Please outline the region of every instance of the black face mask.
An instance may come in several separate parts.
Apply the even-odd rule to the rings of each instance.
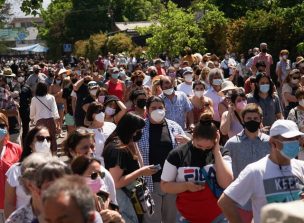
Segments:
[[[261,50],[264,54],[265,53],[267,52],[267,48],[266,50],[265,48]]]
[[[135,135],[133,137],[133,142],[137,142],[141,139],[142,135],[142,131],[137,131]]]
[[[74,84],[79,80],[77,79],[71,79],[71,82]]]
[[[244,126],[248,131],[252,133],[256,132],[259,128],[260,126],[260,122],[259,122],[252,120],[251,121],[245,122],[244,121]]]
[[[154,78],[157,74],[156,71],[153,70],[148,74],[152,77],[150,78]]]
[[[142,80],[138,80],[134,83],[138,86],[142,86],[143,82]]]
[[[87,85],[90,81],[91,80],[84,80],[84,85]]]
[[[142,109],[146,106],[146,99],[138,99],[136,104],[138,105],[136,106]]]

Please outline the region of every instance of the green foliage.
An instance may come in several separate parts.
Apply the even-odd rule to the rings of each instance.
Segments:
[[[132,41],[130,37],[123,33],[118,33],[113,36],[109,37],[108,43],[107,46],[107,50],[112,53],[117,54],[115,53],[127,52],[131,51],[133,47]]]
[[[34,16],[38,15],[39,13],[39,11],[42,7],[43,0],[22,0],[21,9],[26,15],[30,15],[30,14]]]
[[[148,47],[148,52],[150,56],[156,56],[163,52],[167,52],[169,56],[173,57],[179,55],[182,50],[187,46],[191,47],[194,51],[199,52],[203,52],[207,49],[204,47],[205,41],[202,36],[203,32],[195,21],[195,15],[189,10],[185,10],[178,8],[176,4],[175,4],[170,1],[167,5],[167,9],[159,11],[159,14],[154,16],[156,22],[151,26],[149,28],[140,30],[141,33],[146,34],[152,34],[152,37],[147,39]]]
[[[7,54],[8,52],[8,48],[5,44],[1,43],[0,44],[0,54]]]

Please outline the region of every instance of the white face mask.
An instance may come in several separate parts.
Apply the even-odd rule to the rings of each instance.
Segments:
[[[38,154],[39,153],[51,154],[51,150],[50,149],[51,145],[50,141],[49,143],[46,139],[42,142],[37,141],[34,145],[35,150]]]
[[[23,83],[24,81],[24,77],[18,77],[17,81],[20,83]]]
[[[299,82],[299,79],[293,79],[292,78],[291,83],[296,84],[300,83]]]
[[[157,123],[159,123],[164,119],[165,115],[165,110],[163,109],[157,109],[153,111],[152,110],[150,117],[151,115],[151,117],[153,120],[154,121]]]
[[[283,55],[282,58],[283,59],[285,60],[289,57],[287,55]]]
[[[300,99],[302,100],[299,100],[299,104],[300,106],[304,107],[304,99]]]
[[[192,82],[193,78],[192,79],[192,75],[187,75],[184,77],[186,82]]]
[[[217,86],[222,84],[222,79],[213,79],[213,80],[212,84],[214,85],[218,85]]]
[[[170,88],[170,89],[163,90],[163,93],[166,95],[172,95],[174,91],[174,88]]]
[[[95,115],[95,120],[99,122],[102,122],[103,124],[105,115],[103,112],[98,113],[100,114]]]
[[[117,110],[107,106],[105,110],[105,114],[109,115],[110,116],[114,115],[116,111]]]
[[[92,89],[94,90],[90,90],[90,94],[94,96],[96,96],[97,90],[98,89]]]
[[[200,98],[204,95],[204,91],[194,91],[195,96]]]

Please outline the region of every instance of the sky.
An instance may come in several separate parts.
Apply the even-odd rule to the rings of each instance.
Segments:
[[[7,3],[11,3],[12,7],[12,11],[13,17],[25,17],[25,14],[21,11],[20,7],[22,2],[22,0],[6,0]],[[52,0],[44,0],[43,2],[43,6],[45,9],[49,5]]]

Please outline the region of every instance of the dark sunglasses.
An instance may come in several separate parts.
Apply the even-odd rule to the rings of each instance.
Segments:
[[[6,124],[2,123],[0,123],[0,128],[3,129],[7,127]]]
[[[40,142],[44,142],[42,141],[47,140],[49,143],[51,141],[51,137],[49,136],[44,137],[46,136],[36,136],[36,140]]]
[[[294,80],[299,79],[301,78],[299,77],[292,77]]]
[[[96,171],[98,172],[93,172],[90,176],[91,179],[93,180],[97,179],[98,175],[99,176],[103,179],[105,177],[105,173],[104,172]]]

